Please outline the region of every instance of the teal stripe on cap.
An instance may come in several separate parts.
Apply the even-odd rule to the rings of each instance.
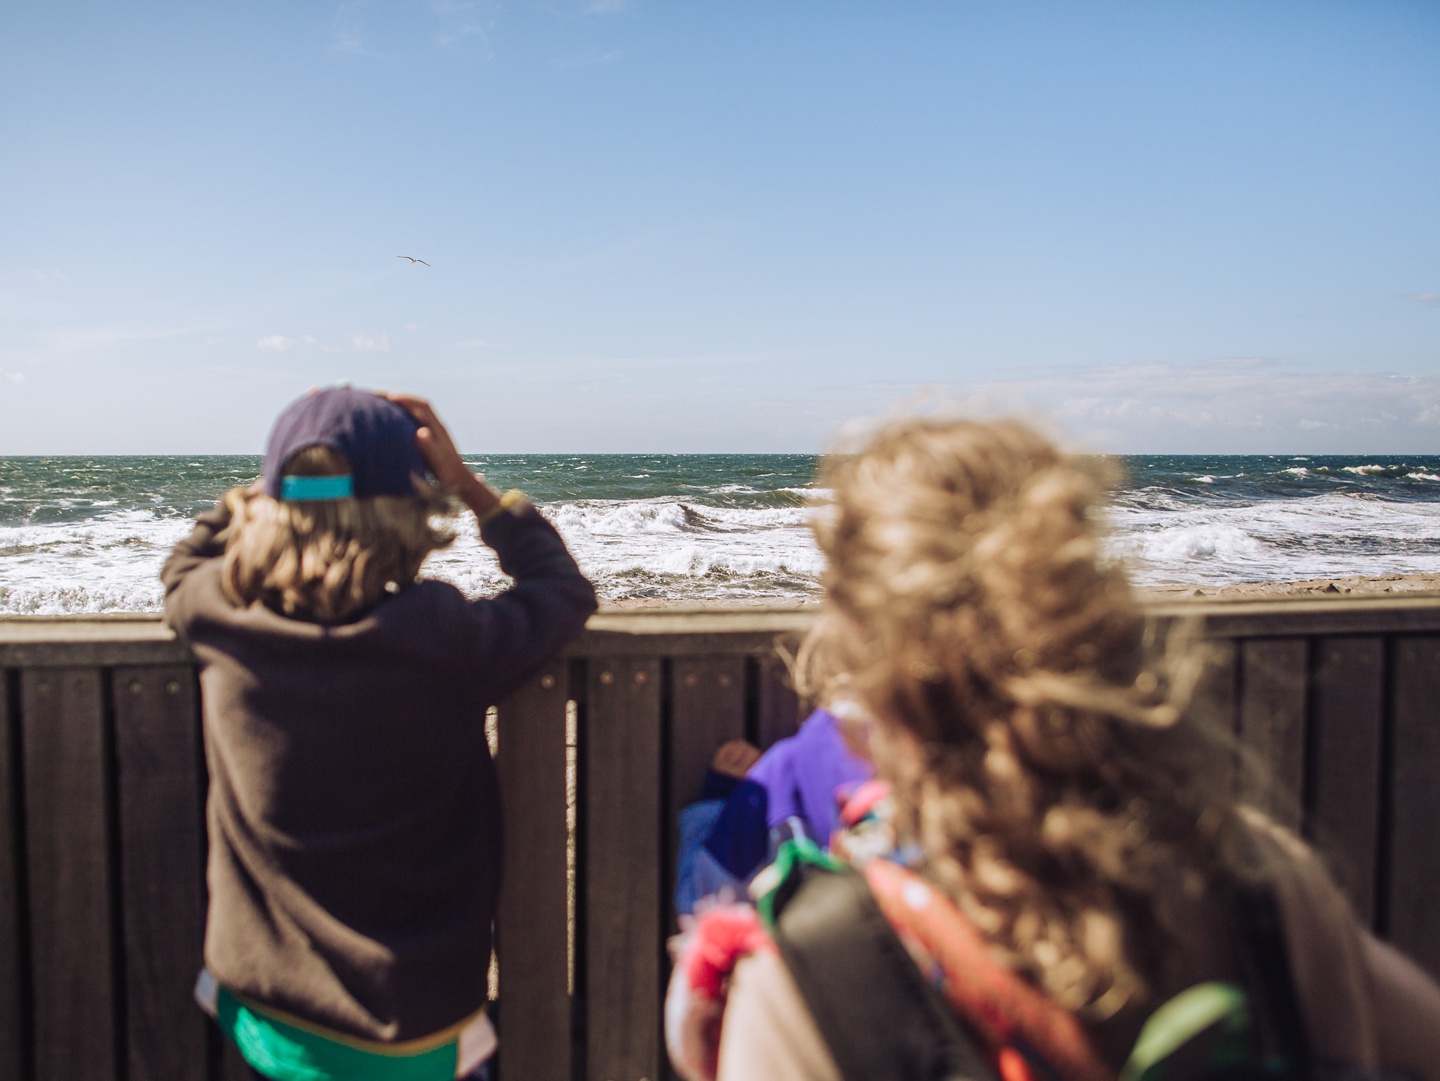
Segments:
[[[352,475],[346,474],[335,476],[286,476],[282,478],[281,489],[281,499],[288,501],[334,500],[354,496]]]

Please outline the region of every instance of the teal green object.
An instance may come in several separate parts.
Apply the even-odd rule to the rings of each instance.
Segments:
[[[811,865],[830,872],[842,873],[850,869],[848,865],[838,860],[822,849],[812,840],[806,837],[795,837],[784,842],[778,847],[774,862],[756,876],[754,882],[766,882],[769,888],[757,899],[756,906],[765,926],[773,928],[774,922],[775,896],[781,885],[789,879],[799,865]]]
[[[216,1020],[222,1031],[232,1039],[246,1061],[259,1072],[278,1081],[454,1081],[458,1052],[457,1040],[452,1039],[433,1048],[413,1054],[382,1054],[336,1041],[254,1010],[222,988],[216,1002]]]
[[[282,478],[281,499],[287,501],[317,501],[343,499],[353,496],[353,477],[349,474],[334,476],[286,476]]]

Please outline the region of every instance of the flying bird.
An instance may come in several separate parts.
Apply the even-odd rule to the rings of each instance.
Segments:
[[[432,265],[422,259],[417,259],[417,258],[404,255],[400,255],[396,258],[407,259],[413,264],[419,263],[428,267]]]

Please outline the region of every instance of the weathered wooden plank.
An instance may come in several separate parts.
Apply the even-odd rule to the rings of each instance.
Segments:
[[[21,690],[23,722],[26,834],[33,976],[34,1070],[36,1081],[116,1081],[123,1068],[116,1060],[120,1046],[116,1006],[120,996],[112,918],[114,880],[108,812],[111,805],[113,779],[109,766],[101,672],[96,669],[31,669],[22,674]]]
[[[1197,722],[1227,734],[1229,738],[1236,738],[1239,720],[1239,649],[1237,643],[1229,641],[1204,642],[1205,667],[1192,697],[1189,713]]]
[[[658,699],[636,710],[618,691],[639,667],[648,671],[647,694],[660,686],[653,656],[672,656],[677,697],[688,660],[710,657],[732,663],[749,654],[757,666],[755,726],[763,744],[794,731],[796,704],[770,651],[776,634],[795,634],[812,617],[809,612],[755,613],[741,612],[680,613],[663,619],[608,612],[572,651],[573,665],[588,666],[593,684],[584,733],[587,760],[586,829],[593,833],[583,866],[590,897],[579,919],[592,923],[588,975],[591,1050],[597,1053],[593,1076],[658,1076],[630,1067],[661,1060],[654,1024],[663,969],[658,943],[669,916],[659,872],[671,855],[661,827],[672,798],[682,798],[680,774],[662,775]],[[1437,920],[1430,901],[1440,881],[1432,792],[1440,790],[1440,747],[1436,747],[1437,660],[1434,640],[1396,639],[1392,739],[1381,760],[1393,767],[1375,785],[1387,801],[1384,822],[1367,824],[1346,808],[1359,799],[1347,786],[1365,787],[1379,751],[1329,718],[1354,716],[1377,707],[1359,691],[1372,662],[1347,643],[1317,644],[1311,665],[1315,681],[1309,720],[1315,740],[1307,776],[1321,840],[1336,834],[1319,820],[1328,813],[1353,833],[1342,845],[1359,857],[1358,881],[1366,880],[1364,836],[1377,836],[1382,825],[1391,824],[1375,874],[1395,872],[1374,898],[1379,921],[1434,970],[1440,969]],[[1206,637],[1230,633],[1261,640],[1343,632],[1353,641],[1375,629],[1401,635],[1440,627],[1440,601],[1434,600],[1285,602],[1250,605],[1186,605],[1187,613],[1203,608]],[[188,655],[154,620],[106,623],[103,640],[85,644],[87,621],[50,624],[44,636],[0,626],[0,653],[32,663],[66,657],[162,662]],[[40,770],[51,793],[39,798],[45,813],[18,836],[26,843],[54,834],[56,816],[76,814],[87,798],[104,810],[104,785],[74,780],[86,768],[74,761]],[[1194,706],[1232,727],[1239,726],[1242,670],[1234,641],[1218,641],[1219,660]],[[9,744],[25,765],[5,773],[0,739],[0,788],[29,771],[29,758],[63,747],[71,758],[93,754],[93,748],[56,731],[38,736],[51,749],[40,753],[31,745],[34,723],[26,719],[22,741]],[[95,1025],[67,1025],[47,1056],[48,1076],[80,1076],[53,1047],[73,1042],[72,1032],[83,1028],[89,1040],[124,1045],[124,1035],[95,1036]],[[96,966],[113,962],[115,951],[57,943],[52,932],[47,949],[84,957],[85,980],[90,987],[105,987],[106,975],[96,984]],[[57,898],[59,869],[44,871],[50,886],[8,875],[9,885],[23,890],[21,910],[41,895]],[[1267,695],[1253,679],[1263,648],[1246,661],[1248,717],[1261,716]],[[37,980],[53,1015],[58,1001],[74,1016],[84,997],[56,994],[54,975],[39,976]],[[104,835],[90,850],[90,877],[122,874],[105,862],[114,848]],[[24,674],[22,699],[28,712],[39,670]],[[101,889],[100,920],[108,920],[113,899]],[[11,793],[10,807],[23,798],[27,814],[33,792]],[[1264,725],[1268,741],[1284,734],[1269,718]],[[4,793],[0,791],[0,847],[3,840]],[[105,729],[97,719],[94,728],[104,751]],[[612,673],[609,688],[597,681],[604,668]],[[7,721],[14,730],[22,719],[13,709]],[[528,1024],[519,1007],[512,1025]],[[0,899],[0,936],[4,935],[4,902]],[[690,754],[671,745],[676,762]],[[115,995],[116,1009],[125,1007],[126,994]],[[511,988],[502,979],[502,993],[509,1004]],[[62,772],[71,778],[58,786],[53,781]],[[657,877],[647,882],[642,863]],[[0,973],[11,958],[0,956]]]
[[[195,676],[189,665],[116,668],[112,674],[121,861],[120,884],[125,953],[126,1017],[129,1081],[168,1081],[173,1078],[204,1076],[208,1054],[206,1024],[190,993],[202,962],[204,919],[204,882],[199,738]]]
[[[1239,735],[1243,745],[1255,753],[1265,768],[1260,776],[1241,775],[1240,798],[1262,809],[1292,829],[1299,830],[1305,770],[1305,699],[1307,679],[1307,642],[1304,638],[1252,639],[1241,643],[1241,689]]]
[[[216,1068],[216,1081],[254,1081],[254,1075],[234,1044],[222,1035],[217,1028],[212,1031],[212,1038],[218,1043],[218,1050]]]
[[[697,799],[716,747],[729,740],[745,738],[746,657],[742,655],[723,655],[706,658],[681,657],[673,660],[667,826],[662,838],[666,895],[673,898],[676,879],[680,810]],[[667,905],[668,928],[675,931],[673,908]]]
[[[565,661],[554,661],[500,707],[498,768],[505,814],[505,862],[497,926],[500,990],[500,1035],[503,1073],[507,1078],[570,1078],[572,1055],[567,938],[566,706],[568,697]]]
[[[0,1078],[25,1078],[30,1035],[25,1014],[25,998],[30,976],[27,964],[26,922],[23,910],[26,877],[23,856],[20,775],[20,744],[19,719],[13,708],[11,672],[0,668]]]
[[[1158,619],[1199,618],[1208,638],[1314,635],[1349,635],[1440,632],[1440,598],[1433,595],[1321,599],[1270,599],[1258,601],[1159,598],[1145,602],[1145,612]],[[762,653],[778,635],[794,640],[808,629],[819,608],[809,604],[774,608],[605,610],[592,617],[587,632],[566,648],[566,656],[662,655],[673,656],[713,653]],[[184,662],[189,650],[165,629],[158,615],[134,614],[113,617],[0,617],[0,666],[106,665]],[[644,641],[669,637],[673,642]]]
[[[794,649],[799,636],[786,631],[750,630],[742,613],[734,631],[655,633],[637,633],[610,631],[587,632],[563,649],[562,655],[573,657],[653,656],[658,655],[670,657],[738,654],[757,655],[773,652],[777,642],[786,642]]]
[[[663,957],[662,931],[667,921],[661,886],[661,664],[657,658],[612,657],[590,661],[585,723],[581,736],[585,767],[584,865],[587,876],[585,899],[587,1077],[593,1080],[658,1078],[662,1060],[659,1011]]]
[[[672,605],[651,608],[603,609],[587,620],[587,633],[593,635],[613,632],[626,635],[699,635],[712,633],[731,634],[737,631],[774,634],[806,631],[819,607],[808,603],[768,607],[747,605],[734,607],[714,606],[692,607]]]
[[[745,656],[719,656],[706,658],[679,657],[673,662],[669,822],[676,823],[680,809],[697,798],[714,751],[722,742],[745,737]]]
[[[1144,605],[1147,614],[1157,619],[1200,618],[1207,638],[1285,637],[1301,635],[1353,635],[1395,633],[1419,633],[1440,631],[1440,597],[1433,596],[1304,598],[1274,598],[1256,601],[1202,599],[1152,600]]]
[[[1440,637],[1398,638],[1394,643],[1392,679],[1393,726],[1391,794],[1390,881],[1388,893],[1388,931],[1391,941],[1440,979],[1440,903],[1440,831],[1437,827],[1436,797],[1440,790]]]
[[[1311,763],[1306,804],[1310,836],[1330,861],[1338,882],[1346,890],[1359,916],[1368,926],[1374,919],[1380,812],[1384,689],[1384,642],[1380,637],[1324,637],[1313,641],[1309,738]]]
[[[758,704],[759,708],[758,737],[761,748],[767,748],[778,740],[794,734],[798,729],[800,704],[793,686],[788,668],[781,657],[773,651],[760,655],[758,663]]]
[[[161,623],[158,614],[126,614],[77,617],[0,617],[0,664],[18,667],[99,667],[117,664],[185,663],[190,660],[190,649]]]

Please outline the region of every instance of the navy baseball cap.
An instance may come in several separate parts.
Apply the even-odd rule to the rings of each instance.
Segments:
[[[304,500],[415,494],[414,477],[424,478],[428,471],[414,439],[419,423],[400,406],[369,391],[342,386],[315,390],[291,404],[277,419],[268,442],[263,475],[265,493],[275,499]],[[312,446],[326,446],[344,455],[352,469],[348,477],[283,477],[285,466],[297,452]]]

